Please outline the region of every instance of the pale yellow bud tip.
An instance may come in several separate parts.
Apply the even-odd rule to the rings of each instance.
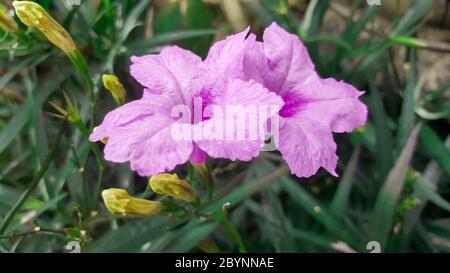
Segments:
[[[110,212],[115,213],[119,213],[132,215],[147,216],[158,214],[162,211],[163,207],[161,202],[132,197],[123,189],[112,188],[103,191],[102,195],[105,205]]]
[[[67,31],[55,20],[47,13],[43,7],[38,4],[34,2],[28,1],[13,1],[13,5],[16,13],[20,20],[26,25],[30,27],[35,27],[45,35],[49,41],[58,47],[66,53],[70,55],[77,49],[71,37]]]
[[[163,194],[171,196],[171,197],[189,202],[193,202],[197,196],[196,192],[185,180],[179,179],[176,174],[162,173],[164,174],[158,174],[151,177],[149,182],[151,187],[153,191],[159,194]]]
[[[105,74],[102,77],[104,87],[112,93],[113,97],[118,104],[121,105],[125,103],[125,100],[126,92],[123,86],[117,76],[113,75]]]

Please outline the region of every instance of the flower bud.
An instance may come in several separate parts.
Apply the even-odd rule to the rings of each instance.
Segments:
[[[45,35],[49,41],[58,47],[62,50],[67,54],[70,55],[75,52],[76,48],[75,44],[68,32],[54,19],[47,13],[43,7],[38,4],[34,2],[28,1],[15,1],[11,4],[13,4],[17,15],[22,22],[26,25],[30,27],[35,27]]]
[[[197,195],[196,191],[184,180],[179,179],[176,174],[162,173],[164,174],[158,174],[151,177],[149,182],[151,187],[153,191],[159,194],[163,194],[171,196],[171,197],[189,202],[193,202]]]
[[[125,103],[125,100],[126,92],[123,86],[119,80],[117,76],[113,75],[105,74],[102,77],[104,87],[111,92],[113,97],[118,104],[121,105]]]
[[[110,212],[114,213],[118,213],[143,216],[148,216],[157,214],[161,212],[163,208],[161,202],[132,197],[125,190],[121,189],[113,188],[102,191],[102,195],[105,205]]]

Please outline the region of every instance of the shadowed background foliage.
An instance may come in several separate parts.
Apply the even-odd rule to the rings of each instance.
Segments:
[[[260,0],[140,0],[66,1],[36,0],[70,33],[87,62],[94,87],[97,112],[93,116],[88,86],[63,53],[48,42],[39,31],[25,26],[15,17],[19,30],[11,34],[0,29],[0,221],[5,228],[0,235],[0,252],[63,252],[68,241],[80,241],[83,252],[341,252],[369,252],[367,242],[378,241],[385,252],[448,252],[450,248],[450,154],[449,150],[450,18],[447,1],[380,1],[381,5],[367,5],[374,1]],[[251,162],[231,162],[224,160],[209,160],[208,164],[215,178],[214,197],[194,213],[176,218],[176,212],[141,218],[112,215],[104,206],[98,192],[102,189],[113,187],[125,188],[134,196],[147,197],[147,180],[131,172],[127,164],[105,163],[95,155],[97,144],[91,146],[87,139],[88,130],[99,123],[107,112],[116,107],[111,94],[102,87],[101,76],[105,73],[117,75],[125,87],[128,101],[141,97],[142,88],[129,74],[129,56],[158,52],[164,45],[177,44],[204,57],[212,43],[249,25],[260,39],[263,28],[274,21],[302,39],[321,75],[347,81],[366,91],[362,98],[369,108],[368,124],[350,134],[335,134],[340,159],[337,170],[341,177],[335,178],[323,171],[308,179],[292,177],[278,153],[263,153]],[[52,114],[58,113],[53,105],[67,107],[64,93],[79,110],[82,125],[66,124]],[[175,172],[188,180],[205,196],[205,191],[190,166],[180,166]],[[4,221],[12,211],[12,220],[6,228]],[[11,1],[1,0],[1,4],[11,9]],[[25,201],[16,211],[11,209],[21,200]],[[24,199],[21,195],[28,190],[31,195]],[[32,184],[38,185],[34,191],[30,190]]]

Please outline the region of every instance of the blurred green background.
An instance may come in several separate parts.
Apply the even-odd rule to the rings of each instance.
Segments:
[[[93,123],[88,88],[67,57],[38,31],[25,26],[15,17],[20,31],[8,33],[0,29],[0,221],[3,225],[9,211],[12,221],[0,236],[0,252],[65,252],[68,241],[80,242],[82,252],[367,252],[375,250],[367,242],[378,241],[383,252],[450,252],[450,154],[449,150],[450,80],[450,22],[449,1],[413,0],[380,1],[380,5],[368,5],[379,1],[233,0],[149,0],[57,1],[37,1],[70,33],[87,62],[96,93],[97,121]],[[209,160],[208,164],[215,177],[214,198],[190,215],[182,217],[176,213],[164,213],[155,217],[138,218],[113,215],[106,210],[98,194],[101,189],[113,187],[125,188],[135,196],[144,196],[148,180],[131,172],[127,164],[107,164],[103,171],[93,152],[96,148],[87,141],[88,128],[97,125],[108,111],[116,107],[111,94],[102,87],[101,74],[108,73],[117,75],[126,88],[128,101],[141,97],[142,89],[129,74],[129,56],[158,52],[164,45],[177,44],[204,57],[212,43],[249,26],[260,38],[265,27],[274,21],[302,39],[321,75],[347,81],[366,91],[362,98],[369,108],[369,123],[351,134],[335,134],[340,159],[337,168],[340,178],[335,178],[323,171],[308,179],[299,179],[290,175],[278,152],[264,153],[251,162],[231,162],[224,160]],[[58,139],[62,121],[52,115],[59,112],[48,102],[65,107],[64,93],[78,106],[83,126],[67,125]],[[181,166],[175,171],[192,182],[204,196],[201,185],[189,166]],[[35,190],[29,188],[33,179],[40,183]],[[1,0],[2,5],[10,9],[11,1]]]

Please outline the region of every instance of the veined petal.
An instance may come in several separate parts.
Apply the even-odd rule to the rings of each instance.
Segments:
[[[291,90],[303,78],[315,71],[314,66],[305,47],[298,37],[285,31],[274,22],[265,31],[263,37],[264,42],[257,45],[254,50],[247,53],[244,61],[245,69],[248,78],[252,78],[264,84],[268,89],[281,95]]]
[[[135,56],[131,57],[132,64],[130,70],[131,75],[140,83],[147,88],[145,92],[150,92],[154,94],[166,94],[176,103],[189,103],[192,93],[191,83],[193,78],[197,77],[199,69],[201,65],[201,61],[200,57],[191,52],[175,46],[165,47],[158,55],[147,55],[139,57]]]
[[[105,159],[112,162],[123,163],[132,160],[132,156],[137,149],[143,149],[143,143],[149,139],[150,139],[160,131],[170,126],[174,121],[165,116],[158,114],[149,114],[130,121],[114,128],[108,136],[108,141],[105,146],[104,151]]]
[[[332,131],[340,133],[345,132],[351,132],[352,130],[365,124],[367,119],[367,106],[358,99],[364,92],[359,91],[353,86],[342,81],[338,81],[332,78],[322,79],[316,74],[299,83],[294,89],[291,95],[296,96],[300,103],[298,106],[298,114],[304,118],[313,118],[322,122],[330,127]]]
[[[138,119],[145,116],[151,115],[157,112],[160,105],[155,105],[155,103],[148,100],[136,100],[125,104],[119,107],[108,113],[105,117],[102,122],[89,137],[89,140],[93,142],[95,141],[99,141],[104,138],[108,137],[114,132],[116,128],[131,121]]]
[[[174,139],[171,134],[171,128],[177,122],[169,115],[172,103],[168,101],[166,96],[156,95],[152,95],[148,97],[128,103],[114,110],[107,114],[103,122],[90,136],[90,141],[98,141],[104,138],[109,138],[104,149],[104,155],[106,160],[118,163],[130,162],[132,169],[137,171],[142,176],[148,176],[153,174],[172,170],[176,165],[181,164],[187,161],[192,152],[192,140],[182,140]],[[149,99],[154,96],[153,100]]]
[[[193,142],[190,140],[183,140],[173,139],[172,130],[173,122],[171,125],[159,130],[157,133],[140,139],[139,146],[136,146],[132,153],[130,160],[131,164],[131,169],[137,171],[142,176],[148,176],[160,173],[171,171],[178,165],[187,162],[193,150]]]
[[[227,38],[213,44],[208,53],[208,55],[204,62],[206,69],[211,72],[210,76],[214,76],[218,78],[242,78],[243,74],[243,64],[242,64],[245,53],[249,48],[252,48],[256,38],[253,34],[248,35],[250,29],[249,27],[241,32],[227,37]]]
[[[338,158],[336,154],[336,144],[333,139],[332,133],[328,126],[312,119],[305,119],[296,115],[295,117],[286,118],[283,126],[280,131],[280,137],[278,149],[281,153],[283,158],[290,167],[292,173],[299,177],[309,177],[315,174],[321,166],[334,176],[338,176],[335,170]]]
[[[154,114],[145,116],[122,125],[116,128],[109,136],[104,152],[106,160],[118,163],[130,162],[131,169],[138,172],[142,176],[148,176],[158,173],[170,171],[178,165],[186,162],[191,154],[193,144],[191,140],[182,140],[174,139],[171,133],[172,127],[175,123],[172,119],[160,114]]]
[[[211,112],[211,118],[195,125],[196,130],[202,130],[201,139],[196,139],[196,144],[211,156],[217,158],[226,158],[232,160],[243,160],[247,161],[258,155],[260,150],[264,143],[264,125],[268,118],[276,114],[283,104],[281,98],[274,93],[267,90],[260,84],[252,81],[230,80],[223,96],[210,108]]]

